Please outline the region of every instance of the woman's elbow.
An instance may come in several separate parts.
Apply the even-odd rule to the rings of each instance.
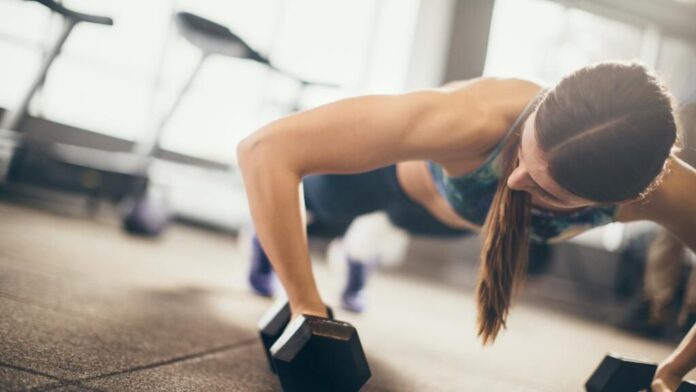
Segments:
[[[282,146],[284,142],[274,134],[261,131],[257,131],[240,141],[237,146],[237,163],[243,177],[253,178],[259,173],[266,173],[273,172],[277,174],[279,166],[285,169],[284,172],[291,171],[290,168],[294,166],[287,151],[287,147]]]
[[[240,141],[237,145],[236,152],[237,163],[239,168],[243,170],[246,165],[250,159],[251,153],[253,149],[253,141],[250,140],[251,136],[248,136]]]
[[[258,134],[262,132],[258,131],[246,137],[237,144],[237,162],[240,169],[243,172],[252,168],[262,162],[263,162],[263,150],[267,149],[269,143],[268,138]]]

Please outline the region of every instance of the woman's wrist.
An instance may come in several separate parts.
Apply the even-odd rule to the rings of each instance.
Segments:
[[[287,291],[290,307],[293,319],[298,315],[302,314],[325,317],[327,313],[326,309],[326,305],[323,301],[316,287],[310,284],[302,285],[298,291]]]
[[[676,390],[681,381],[690,369],[686,369],[677,362],[676,362],[670,357],[665,360],[659,364],[655,374],[654,379],[663,381],[666,385]]]
[[[657,372],[668,372],[669,374],[676,375],[683,378],[686,374],[690,372],[694,366],[693,364],[693,360],[684,355],[685,354],[677,350],[668,357],[658,365]]]
[[[290,305],[293,319],[300,315],[308,315],[322,317],[328,317],[327,306],[319,299],[318,301],[312,301],[310,302],[304,301],[297,303],[290,302]]]

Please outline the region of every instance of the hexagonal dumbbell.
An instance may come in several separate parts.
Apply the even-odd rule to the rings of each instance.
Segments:
[[[370,379],[371,373],[356,329],[348,323],[321,317],[300,315],[288,325],[285,331],[272,346],[270,352],[284,392],[311,391],[356,392]]]
[[[656,364],[650,362],[628,358],[613,354],[608,354],[602,361],[598,367],[585,384],[587,392],[636,392],[645,390],[649,390],[650,385],[657,368]],[[678,388],[676,392],[696,392],[696,384],[685,380]]]
[[[261,320],[259,326],[262,341],[271,370],[277,373],[284,392],[305,391],[339,391],[351,392],[358,391],[367,381],[372,376],[356,330],[350,323],[333,320],[331,309],[327,307],[330,318],[301,315],[288,325],[291,314],[289,306],[285,301],[275,304]]]

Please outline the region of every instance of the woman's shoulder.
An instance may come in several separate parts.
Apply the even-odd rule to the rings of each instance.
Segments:
[[[643,199],[627,203],[621,205],[617,215],[617,221],[627,222],[638,220],[651,220],[663,226],[693,250],[696,251],[696,200],[693,196],[696,191],[696,169],[672,156],[670,164],[672,166],[666,174],[660,186],[651,192]]]
[[[696,200],[693,196],[696,191],[696,169],[672,154],[668,159],[669,160],[666,172],[657,186],[643,197],[619,204],[617,215],[617,221],[627,222],[641,220],[649,220],[668,225],[674,221],[679,221],[684,219],[693,220],[696,215]]]
[[[484,96],[492,94],[499,94],[503,93],[512,94],[523,94],[538,91],[543,88],[542,84],[526,79],[505,77],[485,76],[475,78],[448,82],[441,87],[442,90],[453,92],[464,91],[479,93]]]
[[[498,144],[506,135],[519,116],[542,89],[542,86],[533,82],[521,79],[484,77],[468,80],[448,83],[442,87],[442,91],[446,92],[449,97],[451,107],[456,108],[466,107],[468,115],[459,117],[460,127],[471,129],[472,122],[478,124],[474,127],[476,134],[476,144],[468,148],[477,150],[477,159],[484,159]],[[456,159],[452,162],[441,162],[448,166],[459,166]],[[472,156],[468,155],[467,162],[462,163],[468,166]]]

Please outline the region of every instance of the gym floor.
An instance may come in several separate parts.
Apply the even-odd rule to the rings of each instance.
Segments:
[[[177,225],[157,241],[128,237],[110,220],[92,220],[0,201],[0,390],[101,391],[279,391],[279,385],[267,368],[256,332],[256,322],[272,302],[249,293],[245,280],[247,263],[233,235]],[[670,351],[670,346],[627,335],[607,326],[600,325],[522,301],[513,311],[508,329],[493,347],[482,349],[474,333],[475,309],[471,291],[401,274],[382,273],[369,283],[370,309],[359,317],[339,311],[337,316],[357,326],[374,375],[364,391],[578,391],[607,351],[635,353],[657,361]],[[343,281],[343,271],[319,261],[314,265],[325,300],[335,306]]]

